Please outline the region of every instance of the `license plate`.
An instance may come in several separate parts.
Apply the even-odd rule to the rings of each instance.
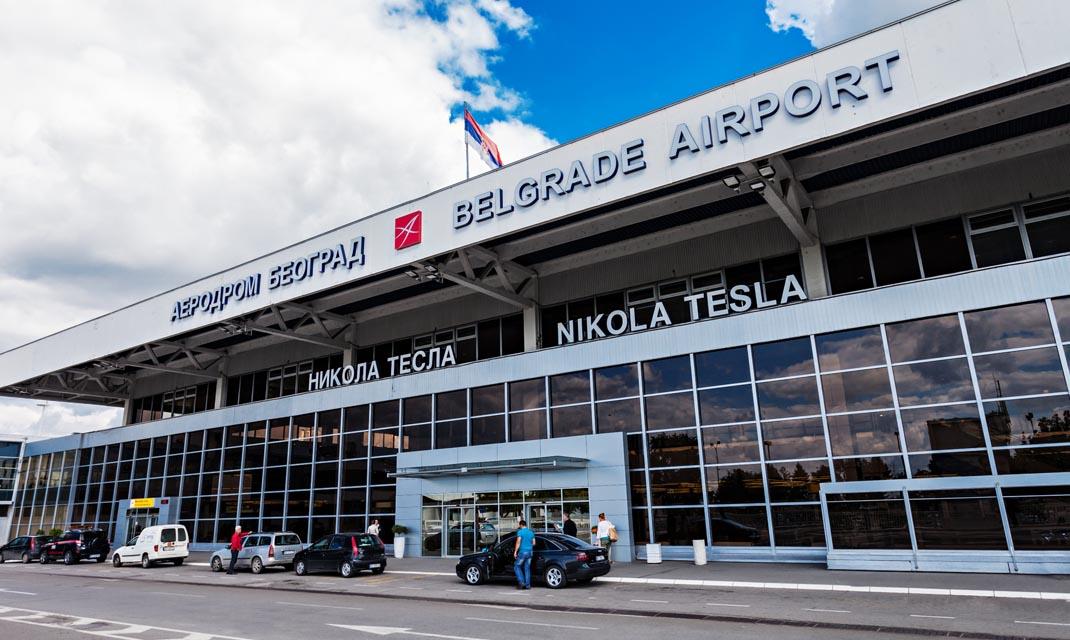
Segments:
[[[292,555],[294,552],[292,550],[288,550],[283,552],[283,555]]]
[[[380,564],[378,563],[374,563],[376,564],[371,564],[370,563],[369,568],[374,569],[380,568]]]
[[[596,561],[600,561],[603,560],[604,557],[601,555],[596,555],[595,558]]]

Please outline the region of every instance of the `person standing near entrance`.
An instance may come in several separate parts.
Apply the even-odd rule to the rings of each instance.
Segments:
[[[379,537],[381,528],[378,519],[373,519],[372,524],[368,528],[367,533]]]
[[[607,559],[612,565],[611,552],[612,544],[617,541],[618,536],[614,524],[606,518],[604,511],[598,515],[597,535],[600,543],[607,551]]]
[[[239,525],[234,527],[234,533],[232,534],[229,547],[231,555],[230,563],[227,571],[227,575],[234,575],[239,553],[242,547],[242,541],[250,533],[242,531],[242,527]]]
[[[534,533],[527,525],[526,521],[520,519],[514,547],[514,571],[518,581],[517,589],[531,589],[531,566],[535,537]]]
[[[563,528],[563,534],[571,536],[576,537],[578,533],[577,527],[574,521],[572,520],[566,511],[564,514]]]

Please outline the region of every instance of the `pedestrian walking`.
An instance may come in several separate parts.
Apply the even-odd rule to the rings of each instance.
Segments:
[[[606,518],[604,511],[598,515],[597,534],[600,543],[607,551],[607,559],[612,565],[611,554],[611,548],[613,544],[619,538],[614,524]]]
[[[242,531],[242,527],[239,525],[234,527],[234,532],[231,537],[229,547],[231,555],[230,563],[227,571],[227,575],[234,575],[239,553],[242,547],[243,539],[250,534]]]
[[[518,581],[517,589],[531,589],[531,564],[535,539],[535,535],[524,520],[520,520],[514,547],[514,571]]]
[[[381,528],[378,519],[373,519],[372,524],[368,528],[367,534],[368,533],[379,537]]]
[[[578,533],[577,526],[573,520],[572,520],[567,512],[564,513],[563,530],[563,534],[571,536],[576,537]]]

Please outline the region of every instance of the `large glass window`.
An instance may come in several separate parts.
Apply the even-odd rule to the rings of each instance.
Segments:
[[[986,267],[1021,260],[1026,257],[1021,233],[1015,213],[1013,209],[1004,210],[970,216],[967,220],[976,261],[978,267]]]
[[[1070,489],[1064,487],[1039,486],[1024,488],[1003,488],[1003,495],[1013,543],[1016,550],[1054,551],[1070,551]]]
[[[814,372],[812,352],[809,338],[802,337],[778,342],[755,345],[753,349],[754,367],[756,378],[760,380],[771,379],[802,375]]]
[[[765,507],[716,507],[710,509],[710,524],[713,546],[769,546],[768,526]]]
[[[915,534],[919,549],[1005,550],[1007,546],[995,493],[992,489],[943,491],[917,491],[909,494]]]
[[[844,456],[868,454],[893,453],[899,451],[898,427],[894,411],[880,411],[848,415],[828,416],[827,421],[831,447],[833,456]]]
[[[946,403],[971,400],[975,398],[968,362],[964,357],[951,359],[922,362],[893,366],[893,372],[900,406],[904,407]]]
[[[945,449],[965,449],[985,446],[980,418],[975,404],[960,404],[951,406],[901,410],[905,440],[909,451],[923,451]]]
[[[1070,196],[1023,206],[1023,214],[1026,231],[1033,256],[1042,257],[1070,251]]]
[[[826,497],[833,549],[911,549],[911,543],[903,495],[896,493],[861,493],[857,494],[831,494]]]
[[[701,424],[718,424],[751,421],[755,420],[753,391],[750,384],[700,390],[698,394]]]
[[[750,368],[746,346],[729,349],[695,354],[695,370],[698,387],[718,386],[751,381]]]
[[[892,362],[905,362],[966,354],[958,318],[955,314],[885,325]]]
[[[692,428],[687,430],[669,431],[655,433],[647,435],[649,467],[698,465],[699,461],[697,434]]]
[[[1055,342],[1045,302],[1034,302],[1024,304],[969,312],[964,315],[972,350],[976,353],[1050,344]]]
[[[1005,445],[1037,445],[1070,442],[1070,397],[1063,395],[984,403],[984,408],[992,444],[996,446]]]

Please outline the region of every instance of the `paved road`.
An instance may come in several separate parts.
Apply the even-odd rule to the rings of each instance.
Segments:
[[[188,637],[191,632],[243,639],[291,638],[312,633],[318,639],[379,637],[374,631],[344,628],[348,626],[407,628],[419,634],[436,634],[476,640],[556,636],[604,632],[623,638],[650,638],[652,633],[688,637],[767,638],[775,635],[790,638],[911,637],[908,633],[891,636],[876,632],[877,627],[910,628],[921,634],[935,631],[1049,638],[1070,638],[1070,603],[1053,600],[841,592],[814,592],[599,583],[557,591],[540,588],[520,593],[505,583],[471,587],[436,572],[410,573],[394,570],[377,577],[366,575],[350,580],[328,575],[300,578],[284,572],[226,577],[199,566],[115,569],[108,565],[86,564],[73,567],[7,564],[0,566],[0,608],[0,638],[60,637],[48,633],[81,627],[109,637],[153,639]],[[652,613],[711,616],[705,621],[648,616]],[[170,628],[124,633],[120,623]],[[868,629],[810,628],[814,625],[866,625]],[[598,614],[608,609],[624,610],[633,616]],[[100,619],[108,622],[50,617],[46,614]],[[399,640],[435,637],[394,633]],[[778,626],[739,622],[735,620],[765,620]],[[205,640],[213,636],[195,635],[190,639]]]

